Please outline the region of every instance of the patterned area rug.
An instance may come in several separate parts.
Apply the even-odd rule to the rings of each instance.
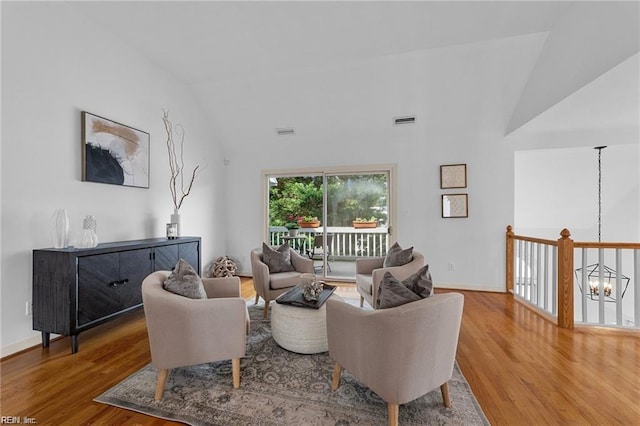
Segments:
[[[162,400],[157,403],[154,398],[157,371],[149,364],[94,400],[95,401],[157,417],[195,425],[380,425],[387,423],[387,405],[377,395],[358,383],[347,371],[343,371],[340,387],[336,392],[331,392],[331,377],[334,365],[327,352],[313,355],[300,355],[280,348],[271,337],[270,322],[261,320],[262,306],[250,306],[251,326],[246,355],[241,361],[241,388],[236,390],[232,389],[231,362],[225,361],[171,370]],[[452,404],[450,409],[444,408],[439,388],[399,408],[400,425],[485,425],[489,424],[456,363],[450,385]]]

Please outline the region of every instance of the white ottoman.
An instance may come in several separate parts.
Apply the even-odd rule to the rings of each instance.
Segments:
[[[311,354],[324,352],[328,351],[328,347],[326,325],[326,302],[318,309],[302,308],[284,304],[274,303],[271,306],[271,324],[272,336],[279,346],[290,351],[303,354]],[[334,293],[330,298],[335,299],[342,300],[341,297]]]

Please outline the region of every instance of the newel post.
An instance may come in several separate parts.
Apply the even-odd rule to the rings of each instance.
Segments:
[[[558,289],[558,326],[562,328],[567,328],[572,329],[574,325],[573,276],[574,270],[574,242],[570,237],[570,231],[565,228],[560,233],[561,237],[558,241],[557,264],[558,269],[557,273]]]
[[[514,237],[513,239],[514,234],[512,226],[508,225],[506,229],[506,286],[507,292],[513,293],[514,285]]]

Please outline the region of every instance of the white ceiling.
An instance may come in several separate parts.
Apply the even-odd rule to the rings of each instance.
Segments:
[[[560,132],[566,131],[604,129],[631,127],[637,127],[640,122],[640,54],[636,54],[574,93],[556,104],[522,127],[518,132],[537,133]]]
[[[548,31],[557,15],[567,4],[553,2],[262,2],[179,2],[75,2],[70,4],[88,18],[114,34],[155,63],[168,70],[185,83],[192,84],[232,79],[264,78],[270,74],[332,65],[379,56]]]
[[[357,1],[353,2],[324,1],[272,2],[166,1],[106,2],[68,2],[69,6],[119,38],[153,63],[169,72],[198,92],[198,88],[214,82],[230,80],[253,80],[295,71],[335,66],[375,57],[552,31],[555,23],[571,8],[571,2],[444,1],[380,2]],[[638,126],[638,69],[637,60],[600,77],[598,83],[585,86],[571,103],[572,94],[563,101],[564,106],[549,110],[525,126],[526,130],[536,132],[553,130],[569,124],[578,127],[619,124]]]

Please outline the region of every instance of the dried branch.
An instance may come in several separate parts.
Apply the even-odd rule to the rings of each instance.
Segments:
[[[198,174],[200,167],[198,164],[193,170],[187,185],[185,187],[184,172],[184,128],[180,125],[176,125],[175,132],[179,137],[180,141],[178,145],[174,142],[174,127],[168,117],[168,111],[163,110],[163,121],[167,135],[167,147],[170,172],[169,186],[175,210],[179,210],[185,198],[189,195],[196,177]]]

